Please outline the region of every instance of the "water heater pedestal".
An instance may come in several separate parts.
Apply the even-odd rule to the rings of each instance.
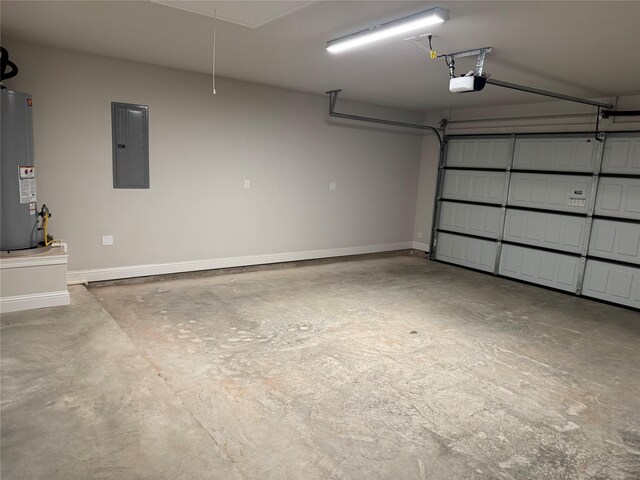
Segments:
[[[68,256],[62,247],[55,247],[51,248],[40,248],[24,251],[7,253],[2,251],[0,258],[0,312],[3,313],[70,304],[70,297],[67,288],[67,266]]]

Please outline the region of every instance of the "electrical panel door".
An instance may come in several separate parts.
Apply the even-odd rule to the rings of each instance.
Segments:
[[[149,188],[148,106],[112,103],[113,183],[114,188]]]

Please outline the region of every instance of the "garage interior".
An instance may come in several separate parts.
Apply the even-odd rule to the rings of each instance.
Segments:
[[[1,413],[0,459],[2,479],[640,479],[640,2],[176,1],[1,1],[2,86]]]

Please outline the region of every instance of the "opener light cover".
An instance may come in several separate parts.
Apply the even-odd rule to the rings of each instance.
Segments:
[[[441,8],[434,8],[406,17],[372,27],[368,29],[327,42],[326,50],[332,53],[337,53],[345,51],[349,49],[402,34],[414,30],[443,22],[449,18],[449,12]]]

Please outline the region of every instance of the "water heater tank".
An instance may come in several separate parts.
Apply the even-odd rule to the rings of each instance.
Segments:
[[[29,94],[2,89],[0,101],[1,113],[1,152],[0,163],[1,211],[0,250],[16,250],[37,247],[37,222],[35,190],[35,176],[33,148],[32,100]]]

